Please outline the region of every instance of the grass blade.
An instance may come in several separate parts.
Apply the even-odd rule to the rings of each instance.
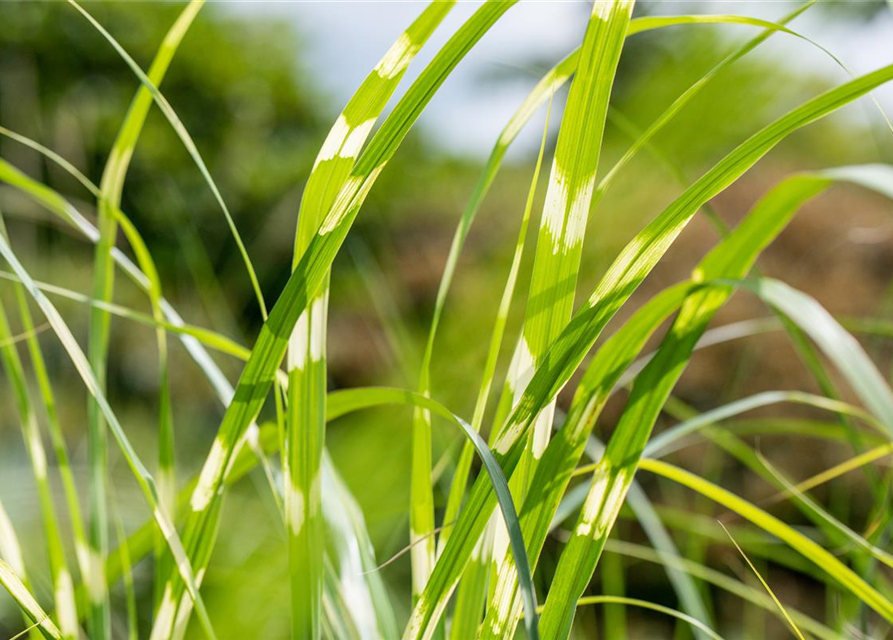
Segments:
[[[722,640],[722,637],[701,621],[687,614],[665,606],[639,599],[609,595],[603,595],[601,596],[587,596],[577,601],[576,605],[577,607],[595,604],[622,604],[628,606],[644,608],[677,618],[687,623],[697,630],[703,633],[714,640]]]
[[[245,431],[257,415],[275,378],[275,372],[285,353],[289,338],[299,318],[323,285],[327,271],[375,180],[433,94],[468,51],[514,3],[492,0],[480,7],[440,51],[399,103],[362,154],[293,273],[260,333],[240,379],[233,401],[228,408],[193,495],[193,512],[186,526],[185,539],[188,556],[197,558],[206,539],[205,530],[212,520],[210,511],[222,483],[226,468]],[[171,608],[179,602],[182,586],[169,583]],[[156,625],[152,640],[168,637],[168,633]]]
[[[328,287],[327,282],[299,318],[290,342],[288,360],[289,386],[289,423],[287,449],[288,490],[286,494],[286,519],[290,527],[289,538],[293,619],[292,638],[318,637],[323,574],[322,557],[323,523],[317,507],[321,502],[321,484],[318,480],[325,438],[326,363],[325,358]],[[326,138],[306,185],[300,208],[296,235],[293,268],[297,265],[346,181],[372,128],[399,84],[413,58],[455,4],[451,1],[431,3],[399,37],[349,101]],[[413,499],[410,514],[411,530],[423,532],[424,537],[433,527],[433,499],[425,501],[423,494]],[[413,546],[414,584],[424,584],[433,556],[427,557],[424,543]],[[413,465],[422,464],[423,442],[414,450]],[[430,470],[430,440],[427,457]],[[413,484],[414,496],[420,488]],[[426,477],[425,487],[431,492]]]
[[[726,490],[682,469],[660,461],[644,458],[639,463],[639,469],[657,474],[691,489],[734,512],[783,541],[821,569],[846,589],[851,591],[865,603],[889,621],[893,620],[893,604],[825,549],[807,537],[759,508]]]
[[[606,546],[606,552],[621,554],[638,560],[672,566],[677,568],[739,598],[777,615],[781,615],[771,598],[750,586],[704,565],[682,558],[668,558],[647,547],[623,541],[609,540]],[[843,637],[819,622],[790,607],[787,611],[802,629],[823,640],[842,640]]]
[[[31,463],[37,490],[52,580],[57,618],[65,640],[77,639],[79,632],[78,617],[71,574],[68,568],[49,478],[47,458],[21,360],[15,345],[10,339],[11,333],[5,309],[0,303],[0,341],[3,345],[0,349],[0,357],[12,388],[21,425],[22,433]]]
[[[62,634],[39,604],[11,566],[0,558],[0,583],[11,595],[28,618],[35,623],[36,627],[44,637],[50,640],[62,640]]]
[[[550,102],[540,146],[508,277],[497,312],[481,383],[475,404],[472,425],[475,430],[480,432],[495,373],[520,268],[532,209],[547,139],[551,108]],[[466,572],[466,577],[457,596],[457,605],[451,628],[451,637],[456,640],[473,635],[478,627],[486,596],[487,581],[490,569],[494,532],[485,535],[477,561]],[[448,542],[451,524],[458,515],[465,490],[472,460],[472,449],[465,443],[453,478],[444,516],[444,529],[440,540],[441,548]],[[433,337],[434,326],[429,336]]]
[[[194,575],[176,530],[168,515],[159,504],[155,481],[134,450],[103,393],[86,357],[66,324],[56,309],[37,287],[12,250],[5,238],[0,233],[0,253],[13,269],[28,292],[41,309],[71,359],[89,392],[96,398],[102,412],[146,500],[153,512],[153,516],[163,534],[174,556],[176,566],[186,584],[191,598],[196,602],[202,624],[210,639],[215,637],[209,618],[195,586]]]
[[[262,314],[266,318],[266,307],[256,274],[243,242],[230,213],[193,140],[173,109],[159,90],[156,83],[152,81],[113,37],[96,19],[74,0],[67,1],[86,18],[109,43],[133,72],[150,95],[172,127],[196,165],[211,190],[214,197],[223,212],[246,268]],[[195,0],[199,6],[205,0]]]
[[[114,264],[112,254],[120,218],[116,213],[119,209],[126,175],[132,155],[153,100],[152,88],[160,84],[182,40],[204,1],[195,0],[186,6],[164,38],[154,59],[148,76],[143,75],[146,85],[139,87],[113,145],[101,179],[98,200],[99,222],[99,240],[96,246],[94,264],[93,298],[105,302],[111,302],[114,284]],[[91,509],[89,523],[90,575],[103,576],[105,558],[108,552],[109,522],[106,503],[107,445],[101,410],[93,397],[88,400],[88,426]],[[158,345],[160,380],[159,419],[159,499],[166,506],[173,497],[175,482],[173,475],[173,427],[167,366],[166,333],[160,329],[155,332]],[[109,313],[94,306],[91,310],[89,340],[89,361],[102,391],[105,387],[110,325]],[[103,579],[87,580],[91,586],[88,625],[91,635],[99,640],[112,638],[108,596]],[[163,316],[160,307],[161,289],[156,275],[149,290],[154,315],[158,320]],[[157,567],[163,573],[167,573],[171,562],[160,539],[157,556]],[[92,17],[72,2],[120,51],[124,52]],[[146,250],[137,255],[149,255]]]
[[[602,459],[594,470],[592,484],[574,534],[562,555],[546,605],[543,620],[544,630],[557,637],[569,631],[573,613],[566,600],[579,597],[590,578],[622,504],[635,471],[636,461],[642,456],[653,425],[711,318],[730,296],[732,289],[695,290],[684,303],[669,333],[655,356],[637,377],[625,410]],[[783,182],[760,201],[737,229],[707,255],[695,270],[692,279],[696,283],[714,280],[713,274],[726,273],[746,274],[762,250],[780,233],[802,204],[824,190],[835,181],[824,174],[806,174],[791,178]]]
[[[580,354],[585,353],[595,336],[633,290],[701,204],[731,183],[789,133],[827,114],[893,77],[893,67],[886,67],[830,91],[806,103],[754,135],[703,176],[630,243],[615,262],[590,299],[551,348],[548,370],[534,376],[522,401],[497,442],[496,449],[508,462],[512,450],[529,423],[528,418],[538,404],[553,396],[579,362]],[[486,490],[481,489],[481,499],[485,498]]]
[[[808,336],[814,340],[845,377],[861,400],[883,425],[889,433],[893,433],[893,392],[857,341],[814,299],[777,280],[763,278],[753,281],[743,281],[739,286],[752,292],[796,323]]]
[[[736,549],[759,580],[762,585],[769,594],[775,604],[782,614],[796,636],[800,640],[806,640],[802,633],[785,608],[770,587],[766,581],[748,557],[722,523],[720,524],[726,532]]]

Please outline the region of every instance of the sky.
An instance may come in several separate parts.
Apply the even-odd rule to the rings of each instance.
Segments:
[[[541,75],[581,41],[591,3],[584,0],[526,0],[511,8],[470,52],[433,99],[417,125],[448,152],[481,159],[488,154],[501,128]],[[315,81],[332,99],[333,119],[387,48],[422,10],[426,2],[413,0],[307,0],[263,1],[226,3],[227,10],[247,15],[261,15],[289,21],[302,36],[304,65],[316,74]],[[893,59],[893,13],[885,12],[871,23],[849,24],[829,18],[825,7],[815,7],[790,26],[829,49],[855,74],[867,72]],[[649,0],[656,14],[702,13],[747,15],[772,20],[792,10],[799,2],[787,0],[713,1]],[[846,81],[847,73],[812,45],[787,34],[778,34],[753,55],[771,56],[803,72],[824,74],[839,82]],[[417,57],[404,80],[405,89],[446,40],[481,4],[477,1],[460,1]],[[534,120],[517,142],[515,153],[526,153],[539,142],[542,119]],[[721,29],[729,34],[730,49],[755,33],[754,27],[714,25],[705,27],[680,27]],[[878,99],[893,112],[893,87],[877,92]],[[513,81],[499,77],[514,69]]]

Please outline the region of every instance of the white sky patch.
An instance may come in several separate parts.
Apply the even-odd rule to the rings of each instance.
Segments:
[[[293,484],[289,484],[286,496],[286,510],[290,529],[293,536],[297,536],[302,529],[306,514],[306,509],[304,495],[301,489]]]
[[[213,497],[215,491],[214,484],[215,478],[222,474],[225,460],[225,453],[223,444],[219,438],[215,438],[210,452],[203,467],[197,484],[191,496],[190,503],[193,511],[202,511],[207,507]]]
[[[287,362],[288,371],[297,370],[304,370],[306,363],[308,347],[308,326],[309,322],[308,317],[308,309],[305,308],[300,315],[289,339]]]
[[[414,44],[408,34],[404,32],[390,48],[385,55],[376,66],[375,70],[382,78],[387,79],[393,78],[406,69],[419,47]]]
[[[309,344],[310,357],[313,362],[317,362],[321,361],[323,354],[325,345],[326,329],[325,324],[326,318],[327,296],[323,294],[312,302],[311,310]]]

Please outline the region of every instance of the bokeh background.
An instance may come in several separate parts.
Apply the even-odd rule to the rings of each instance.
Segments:
[[[328,127],[367,72],[423,5],[416,2],[212,2],[203,9],[164,80],[163,91],[196,141],[244,237],[268,302],[275,300],[289,273],[297,212],[305,180]],[[498,131],[538,78],[580,41],[588,9],[586,2],[521,3],[480,43],[441,90],[376,185],[333,269],[329,342],[330,388],[385,384],[413,387],[439,280],[456,223]],[[810,43],[780,33],[719,77],[625,170],[589,220],[579,291],[584,298],[621,247],[692,180],[751,132],[810,96],[845,80],[848,73]],[[137,83],[129,69],[94,29],[65,2],[0,2],[0,125],[41,141],[97,181]],[[189,322],[213,328],[250,346],[262,321],[242,263],[220,211],[176,135],[156,109],[149,117],[127,178],[123,204],[153,252],[168,297]],[[840,187],[808,206],[760,260],[760,269],[814,295],[837,316],[888,316],[893,306],[893,207],[861,190]],[[470,233],[434,354],[433,394],[462,416],[471,412],[499,295],[507,272],[543,124],[542,113],[519,139]],[[210,613],[228,621],[217,629],[224,638],[285,638],[288,594],[283,527],[260,473],[233,489],[205,588]],[[601,167],[609,167],[643,129],[683,90],[754,32],[752,27],[713,26],[671,28],[630,39],[618,75]],[[327,443],[338,468],[361,506],[380,561],[407,544],[410,413],[404,410],[381,410],[331,423]],[[765,190],[794,170],[893,160],[893,134],[868,98],[788,139],[711,205],[723,221],[734,225]],[[679,384],[677,395],[700,410],[769,388],[818,390],[786,338],[776,332],[700,351]],[[27,199],[0,184],[0,202],[14,245],[34,277],[84,293],[91,287],[92,248]],[[109,398],[144,460],[155,460],[157,387],[152,329],[117,319],[112,324]],[[821,2],[792,25],[836,54],[856,74],[893,60],[893,13],[884,2]],[[180,480],[196,473],[223,414],[211,389],[180,345],[172,340],[172,384]],[[45,563],[36,496],[8,384],[0,382],[0,491],[33,565]],[[145,69],[181,6],[172,2],[102,2],[88,7]],[[50,331],[42,335],[77,473],[85,473],[85,389]],[[659,289],[683,279],[718,237],[708,218],[697,216],[629,305],[630,310]],[[94,201],[73,179],[26,147],[0,136],[0,156],[63,193],[88,217],[95,217]],[[774,438],[765,453],[792,477],[806,477],[844,459],[848,452],[800,439]],[[704,447],[690,447],[674,455],[674,460],[758,501],[772,489]],[[741,13],[773,20],[795,8],[793,2],[653,2],[639,2],[637,13]],[[872,501],[857,474],[817,493],[833,513],[863,523]],[[777,566],[761,566],[786,601],[821,618],[825,604],[820,587]],[[127,528],[138,527],[149,515],[122,460],[111,452],[116,505]],[[767,638],[785,631],[771,619],[751,623],[741,602],[717,596],[720,627],[732,639],[761,624]],[[660,568],[643,565],[628,573],[628,595],[671,604],[675,599]],[[436,426],[437,499],[445,496],[459,437],[446,426]],[[381,570],[400,618],[408,609],[409,564],[407,555]],[[476,4],[461,2],[411,68],[406,85]],[[733,551],[705,546],[683,528],[679,541],[696,546],[712,565],[744,574]],[[661,617],[636,613],[629,637],[672,637],[677,631]],[[715,325],[768,315],[758,303],[741,295],[717,316]],[[75,302],[54,300],[82,343],[86,341],[88,310]],[[654,501],[679,508],[692,504],[691,495],[645,481]],[[116,303],[146,311],[146,298],[123,277],[117,280]],[[137,566],[141,616],[148,617],[152,593],[148,562]],[[12,600],[0,595],[0,635],[18,630]],[[538,581],[548,580],[561,542],[549,539]],[[624,399],[621,390],[596,429],[608,435]],[[883,340],[865,344],[886,371],[891,356]],[[219,365],[235,381],[241,363],[220,355]],[[599,633],[597,611],[580,612],[584,628]],[[524,305],[516,301],[507,335],[516,335]],[[555,102],[549,140],[554,144],[563,93]],[[634,522],[619,523],[623,538],[642,538]],[[809,416],[810,412],[775,409],[765,415]],[[893,106],[892,92],[879,91],[878,105]],[[708,518],[722,515],[706,502],[697,508]],[[777,506],[773,512],[799,522],[796,512]],[[35,589],[45,595],[50,585],[37,574]]]

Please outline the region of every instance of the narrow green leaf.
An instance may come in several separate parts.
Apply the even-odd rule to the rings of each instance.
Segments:
[[[639,461],[639,468],[659,475],[685,486],[714,501],[744,518],[781,540],[831,576],[842,586],[853,593],[869,606],[889,621],[893,621],[893,604],[842,563],[832,554],[806,536],[776,518],[736,495],[693,474],[663,462],[646,458]]]
[[[727,287],[693,291],[681,308],[679,314],[657,353],[637,377],[624,412],[602,459],[594,470],[592,484],[581,515],[570,541],[563,553],[547,600],[542,624],[544,636],[557,638],[569,632],[574,610],[568,606],[568,599],[576,599],[585,589],[616,519],[635,471],[636,462],[642,455],[654,424],[673,387],[684,369],[708,322],[731,295],[732,290]],[[746,274],[763,248],[777,236],[803,203],[833,184],[834,179],[824,174],[807,174],[793,177],[783,182],[760,201],[737,229],[707,255],[694,271],[692,280],[696,283],[717,279],[716,274],[729,273]]]
[[[594,604],[620,604],[647,609],[673,617],[683,621],[715,640],[722,640],[722,637],[715,632],[709,627],[699,620],[672,608],[639,599],[610,595],[605,595],[601,596],[588,596],[577,600],[576,607]]]
[[[210,638],[215,637],[207,612],[195,587],[194,575],[178,534],[168,515],[159,504],[155,482],[148,470],[137,455],[101,389],[87,359],[70,330],[56,309],[39,289],[21,264],[4,237],[0,233],[0,253],[10,265],[28,292],[41,309],[69,356],[91,395],[95,397],[104,416],[146,500],[153,512],[154,517],[174,556],[176,568],[180,572],[190,596],[196,603],[202,625]]]
[[[11,595],[28,618],[36,624],[38,629],[44,637],[53,640],[62,640],[62,634],[39,604],[11,566],[0,558],[0,583]]]
[[[286,464],[289,481],[286,486],[286,520],[289,525],[290,570],[292,594],[292,638],[315,638],[319,636],[323,574],[323,522],[318,506],[322,499],[319,477],[325,440],[326,348],[326,321],[328,301],[328,283],[299,318],[291,338],[288,356],[289,391],[288,432]],[[413,58],[453,7],[454,0],[432,2],[398,38],[367,77],[342,111],[323,144],[307,182],[301,202],[296,235],[293,268],[298,263],[347,180],[372,128],[399,84]],[[429,565],[433,563],[433,538],[427,535],[433,527],[433,499],[425,501],[426,494],[419,496],[417,484],[413,483],[414,497],[410,512],[411,530],[423,532],[426,541],[413,547],[413,566],[414,584],[425,582]],[[430,483],[426,474],[424,486],[430,494]],[[432,556],[426,557],[426,543],[431,546]],[[420,464],[415,449],[413,464]],[[430,470],[430,441],[427,458]]]
[[[258,337],[222,423],[193,494],[192,505],[193,511],[186,525],[184,537],[188,556],[194,559],[201,553],[209,557],[210,531],[214,521],[211,512],[230,460],[250,423],[255,419],[275,378],[275,372],[285,353],[289,338],[301,314],[306,310],[324,283],[326,273],[375,180],[437,89],[469,50],[515,2],[491,0],[481,6],[443,47],[397,105],[360,157],[293,273]],[[168,599],[170,609],[175,611],[181,599],[182,587],[177,581],[172,587]],[[158,640],[169,636],[157,623],[151,639]],[[169,626],[171,616],[162,621]]]
[[[893,391],[855,338],[847,331],[813,298],[779,281],[767,278],[761,278],[756,280],[739,282],[738,286],[752,292],[796,323],[809,337],[813,339],[851,385],[854,391],[873,415],[880,421],[889,434],[893,434]]]

